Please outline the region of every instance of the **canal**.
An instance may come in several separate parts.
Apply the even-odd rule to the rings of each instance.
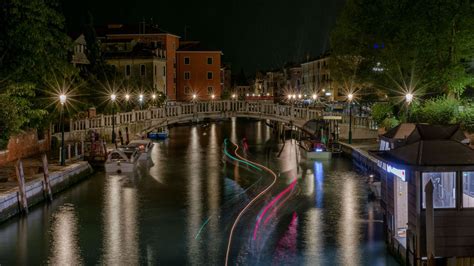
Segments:
[[[139,264],[186,265],[224,265],[229,241],[229,234],[239,213],[256,196],[273,182],[271,175],[252,162],[257,162],[269,167],[277,174],[276,183],[269,191],[247,209],[235,226],[229,252],[229,265],[365,265],[398,265],[387,252],[383,238],[383,224],[378,203],[369,201],[365,176],[356,173],[348,159],[340,158],[325,161],[307,162],[301,160],[294,143],[287,140],[283,149],[273,143],[271,129],[262,121],[238,119],[204,125],[175,127],[170,130],[170,139],[156,144],[152,153],[152,160],[140,165],[134,174],[128,175],[97,173],[85,181],[57,196],[52,204],[41,204],[31,209],[28,217],[15,217],[0,225],[0,265],[51,264],[59,265],[86,264],[132,265]],[[235,143],[241,146],[244,136],[249,144],[247,152],[240,148],[235,155]],[[251,161],[239,159],[237,154]]]

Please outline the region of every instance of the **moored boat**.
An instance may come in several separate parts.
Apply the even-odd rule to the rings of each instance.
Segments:
[[[149,133],[148,136],[148,138],[158,140],[162,140],[168,138],[169,134],[169,131],[164,127],[162,127],[158,129]]]
[[[146,160],[151,157],[151,152],[154,145],[152,141],[148,140],[144,139],[146,140],[133,140],[126,146],[129,147],[133,147],[137,149],[140,156],[139,155],[139,160]]]
[[[137,149],[132,147],[122,147],[117,149],[112,150],[108,155],[107,160],[105,163],[105,172],[133,172],[135,169],[139,156],[140,156]]]

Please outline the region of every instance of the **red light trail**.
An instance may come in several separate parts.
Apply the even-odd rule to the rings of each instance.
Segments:
[[[256,201],[271,189],[276,182],[277,178],[277,175],[270,169],[264,166],[253,161],[248,160],[244,158],[237,153],[239,146],[231,141],[232,144],[236,146],[236,148],[234,151],[235,156],[242,160],[249,162],[260,167],[272,175],[273,179],[272,183],[269,185],[262,191],[253,198],[240,212],[234,222],[231,229],[228,242],[225,261],[225,265],[227,266],[230,254],[230,252],[232,241],[233,236],[235,228],[243,215]]]

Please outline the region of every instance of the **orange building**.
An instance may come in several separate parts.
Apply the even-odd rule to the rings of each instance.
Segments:
[[[196,100],[216,100],[221,98],[222,89],[221,70],[221,61],[222,51],[204,48],[199,42],[185,42],[183,41],[176,53],[177,57],[177,71],[178,75],[177,80],[177,101],[189,101],[193,100],[193,95],[196,95]]]
[[[162,89],[166,92],[167,99],[172,101],[177,99],[176,96],[177,83],[176,82],[177,73],[176,68],[176,52],[179,46],[179,41],[180,37],[162,30],[156,25],[144,23],[132,25],[118,24],[110,24],[104,27],[97,28],[96,30],[98,38],[102,43],[102,48],[103,52],[112,51],[119,51],[131,43],[130,41],[146,44],[153,47],[165,50],[166,56],[166,80],[165,84],[166,88]]]

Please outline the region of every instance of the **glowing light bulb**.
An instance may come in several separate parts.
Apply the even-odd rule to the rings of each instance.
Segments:
[[[64,105],[66,103],[67,97],[65,94],[61,94],[60,96],[59,94],[59,99],[61,104]]]

